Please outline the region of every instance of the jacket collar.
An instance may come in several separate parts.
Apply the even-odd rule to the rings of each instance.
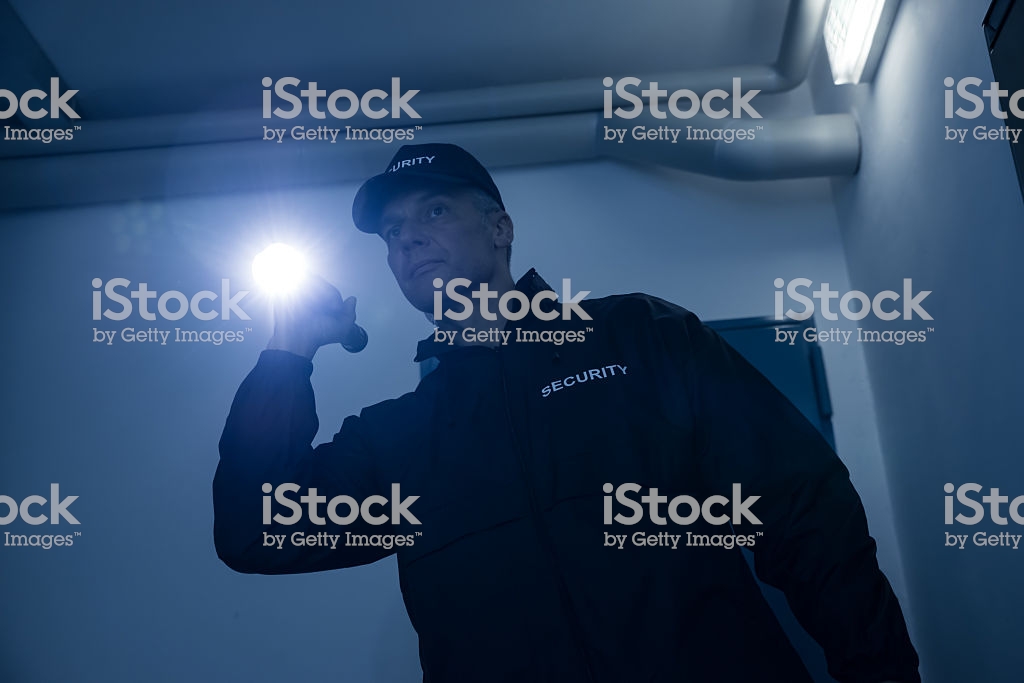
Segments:
[[[517,281],[514,289],[523,293],[532,300],[535,295],[543,291],[554,291],[540,275],[532,268]],[[443,353],[462,347],[434,341],[434,335],[432,334],[428,337],[420,341],[417,346],[417,352],[413,362],[421,362],[430,358],[439,356]],[[526,319],[533,318],[532,312],[527,314]]]

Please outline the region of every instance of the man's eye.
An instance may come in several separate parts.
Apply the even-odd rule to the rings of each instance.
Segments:
[[[386,231],[385,235],[388,241],[395,239],[397,239],[400,233],[400,229],[396,226],[396,227],[391,228]]]
[[[428,214],[430,218],[436,218],[442,216],[446,211],[446,206],[438,204],[434,206],[430,209]]]

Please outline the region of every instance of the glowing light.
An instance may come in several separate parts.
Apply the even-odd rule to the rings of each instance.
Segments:
[[[870,80],[884,46],[897,2],[893,0],[832,0],[825,21],[824,34],[826,49],[835,84],[855,84]]]
[[[278,242],[270,245],[256,256],[253,261],[252,270],[255,281],[260,288],[272,295],[284,295],[294,292],[302,283],[306,277],[307,269],[306,259],[301,252],[287,244]]]

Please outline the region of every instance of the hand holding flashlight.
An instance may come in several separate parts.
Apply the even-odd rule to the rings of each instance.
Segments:
[[[287,350],[311,359],[319,347],[338,342],[351,353],[360,352],[367,344],[367,333],[355,323],[356,311],[356,299],[352,297],[344,298],[334,286],[317,276],[309,274],[301,294],[275,303],[275,330],[269,347]]]
[[[312,359],[318,349],[326,344],[339,343],[350,352],[359,352],[366,346],[368,339],[366,331],[355,323],[356,298],[352,297],[345,299],[335,287],[322,278],[306,271],[305,262],[300,253],[287,245],[278,243],[270,246],[256,257],[253,264],[253,274],[260,286],[274,296],[274,334],[267,348],[287,351]]]

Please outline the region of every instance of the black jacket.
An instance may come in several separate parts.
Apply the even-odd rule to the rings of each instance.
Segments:
[[[267,574],[318,571],[371,563],[396,551],[405,605],[419,637],[424,680],[429,683],[490,681],[751,683],[761,681],[805,682],[810,678],[761,594],[739,548],[685,545],[688,537],[750,536],[758,577],[783,591],[802,625],[823,645],[831,674],[842,683],[918,682],[917,662],[896,597],[878,566],[862,506],[845,468],[820,435],[771,384],[691,313],[655,297],[632,294],[582,302],[593,321],[523,319],[509,328],[582,331],[583,343],[513,342],[498,348],[420,343],[418,360],[437,355],[440,365],[412,392],[349,416],[331,442],[310,447],[318,426],[308,360],[283,352],[265,351],[237,392],[220,444],[221,459],[214,482],[215,540],[219,557],[236,571]],[[263,547],[263,533],[394,534],[392,525],[314,525],[306,513],[297,525],[262,524],[263,485],[286,482],[318,489],[318,495],[390,496],[392,483],[400,483],[402,497],[419,496],[409,509],[422,524],[400,526],[414,543],[401,547]],[[700,518],[688,525],[653,523],[648,512],[638,525],[604,524],[605,484],[655,487],[670,499],[685,493],[699,501],[741,485],[742,497],[760,496],[749,509],[761,524],[712,525]],[[680,535],[677,548],[633,545],[637,531]],[[547,285],[531,270],[516,287],[531,296]],[[605,546],[606,534],[627,535],[623,549]],[[616,502],[614,512],[629,516],[632,510]]]

